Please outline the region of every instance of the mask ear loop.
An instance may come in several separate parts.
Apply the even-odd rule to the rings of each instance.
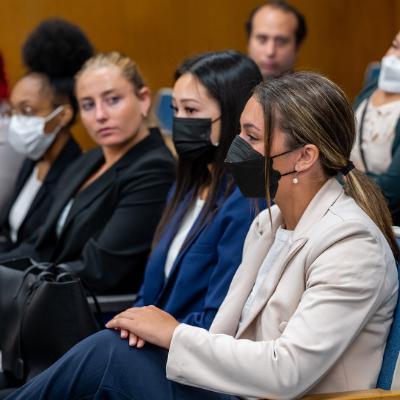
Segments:
[[[64,105],[60,105],[54,110],[46,117],[45,118],[45,124],[50,121],[56,116],[60,114],[60,112],[62,112],[64,108]],[[54,131],[50,133],[54,134],[52,135],[57,135],[61,130],[63,127],[62,125],[58,125]]]
[[[60,105],[48,115],[45,117],[45,121],[46,123],[48,122],[60,113],[64,108],[64,106],[62,105]]]
[[[222,115],[220,115],[220,116],[213,120],[211,120],[211,124],[215,123],[216,122],[222,118]],[[220,146],[219,145],[219,140],[217,143],[213,143],[211,142],[212,145],[216,147]]]

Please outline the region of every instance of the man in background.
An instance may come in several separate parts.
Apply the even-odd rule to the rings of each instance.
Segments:
[[[259,6],[252,11],[246,24],[246,28],[248,37],[248,54],[255,62],[259,67],[264,79],[273,78],[293,70],[300,47],[307,34],[307,28],[304,16],[293,6],[282,0],[271,1]]]

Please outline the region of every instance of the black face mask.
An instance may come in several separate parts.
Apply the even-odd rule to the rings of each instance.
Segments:
[[[283,174],[272,168],[272,159],[294,151],[294,149],[276,155],[271,157],[265,157],[255,150],[243,139],[237,135],[232,142],[226,157],[225,164],[227,168],[232,174],[242,194],[247,197],[258,198],[266,198],[265,162],[268,164],[269,178],[269,190],[271,199],[274,199],[277,191],[280,178],[296,172],[296,170]]]
[[[210,138],[212,123],[216,122],[220,117],[214,120],[207,118],[178,118],[174,117],[173,122],[172,135],[175,148],[180,158],[186,160],[197,161],[200,159],[207,163],[213,160],[217,146],[213,145]]]

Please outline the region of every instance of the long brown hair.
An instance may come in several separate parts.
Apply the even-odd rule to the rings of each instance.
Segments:
[[[254,95],[263,108],[265,123],[265,154],[268,154],[273,130],[276,125],[289,136],[289,145],[293,148],[307,144],[313,144],[318,147],[320,154],[320,161],[325,174],[329,177],[337,176],[348,163],[355,138],[355,120],[352,108],[343,91],[334,83],[320,74],[308,72],[292,73],[273,80],[259,84],[255,89]],[[396,240],[393,233],[391,216],[385,198],[377,185],[362,172],[354,168],[343,177],[345,190],[378,226],[386,238],[396,258],[400,255]],[[267,203],[272,204],[269,193],[268,166],[266,162],[266,181]]]

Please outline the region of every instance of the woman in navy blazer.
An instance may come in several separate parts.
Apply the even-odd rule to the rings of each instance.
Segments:
[[[174,263],[169,277],[165,280],[164,267],[170,245],[174,237],[174,232],[179,221],[179,217],[187,208],[189,196],[185,198],[179,206],[176,214],[166,229],[165,233],[155,247],[147,264],[144,281],[138,299],[135,303],[136,307],[153,304],[169,312],[181,321],[191,325],[208,328],[211,324],[216,313],[225,296],[231,280],[240,262],[242,246],[248,229],[255,215],[256,206],[243,197],[237,187],[226,200],[222,193],[218,196],[214,215],[207,225],[200,226],[199,218],[191,230],[195,233],[180,251]]]
[[[223,162],[231,142],[239,130],[240,113],[254,86],[262,79],[252,60],[236,52],[228,51],[196,56],[185,61],[177,70],[172,102],[175,115],[173,125],[173,139],[179,158],[177,182],[173,189],[170,201],[156,233],[155,244],[146,268],[144,282],[134,306],[156,305],[172,314],[178,319],[192,325],[208,328],[225,296],[232,278],[240,262],[244,240],[258,207],[243,196],[235,186],[231,177],[227,176]],[[194,220],[172,262],[168,260],[175,240],[198,199],[203,201],[202,209]]]

